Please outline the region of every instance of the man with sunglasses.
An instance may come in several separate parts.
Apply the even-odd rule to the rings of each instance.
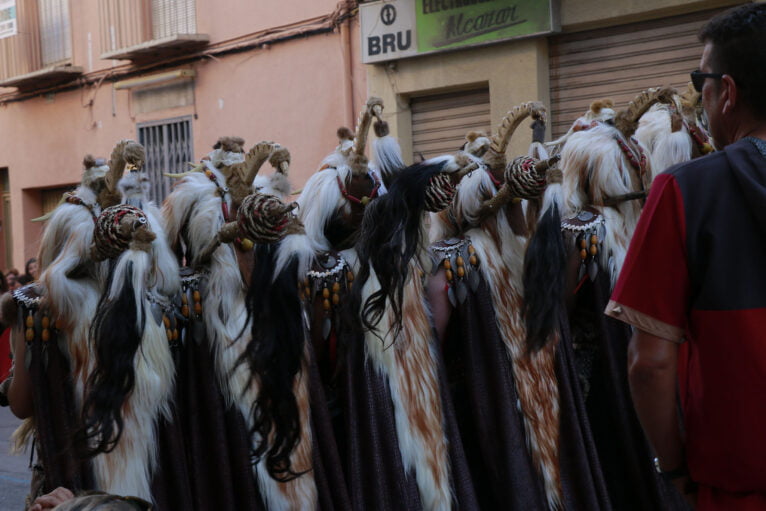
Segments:
[[[635,327],[629,350],[629,377],[636,411],[656,454],[655,468],[676,485],[698,509],[745,510],[766,509],[766,275],[766,3],[755,3],[732,9],[710,20],[699,33],[704,47],[699,69],[690,75],[707,114],[712,135],[719,152],[669,169],[655,179],[606,313]]]

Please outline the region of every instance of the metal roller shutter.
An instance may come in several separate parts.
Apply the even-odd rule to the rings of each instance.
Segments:
[[[669,85],[681,89],[689,82],[689,72],[697,68],[703,48],[697,38],[698,31],[703,24],[722,9],[716,9],[660,19],[558,36],[551,39],[550,50],[550,72],[552,132],[554,139],[566,132],[574,120],[586,111],[593,99],[612,98],[617,108],[623,108],[637,94],[646,88]]]
[[[414,161],[419,160],[454,152],[465,142],[465,136],[468,131],[484,131],[489,133],[491,125],[490,114],[489,89],[482,89],[416,97],[412,98],[410,104],[412,119],[412,137]]]

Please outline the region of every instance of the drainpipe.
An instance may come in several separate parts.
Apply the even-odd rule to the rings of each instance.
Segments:
[[[343,95],[345,115],[345,122],[347,127],[352,130],[355,128],[354,96],[353,83],[353,65],[351,35],[351,29],[352,17],[340,25],[341,46],[342,46],[344,72],[343,85]]]

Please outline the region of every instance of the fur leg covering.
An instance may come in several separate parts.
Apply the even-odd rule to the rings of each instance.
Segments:
[[[411,264],[409,279],[405,286],[402,310],[403,315],[401,332],[396,339],[392,335],[395,319],[388,308],[381,319],[379,328],[365,334],[365,345],[366,353],[373,365],[388,381],[394,408],[398,440],[405,471],[415,475],[424,511],[448,510],[452,508],[447,442],[444,435],[443,418],[432,328],[427,308],[423,300],[424,292],[418,268]],[[380,287],[375,272],[371,270],[369,280],[365,283],[362,296],[363,303]]]
[[[525,240],[514,235],[507,223],[504,214],[500,213],[497,217],[487,220],[481,229],[471,229],[466,233],[481,257],[480,269],[490,288],[498,326],[513,368],[513,374],[531,456],[542,478],[550,509],[560,509],[562,505],[562,493],[559,460],[559,398],[558,383],[555,372],[555,354],[557,338],[551,340],[539,351],[531,353],[527,350],[526,333],[522,313],[521,275]]]
[[[155,319],[149,312],[151,306],[147,299],[147,277],[152,268],[151,255],[143,251],[128,250],[119,257],[113,272],[113,277],[97,315],[103,321],[94,323],[96,343],[109,342],[112,336],[103,334],[117,329],[136,330],[142,334],[132,361],[134,383],[119,411],[123,421],[122,433],[112,450],[97,455],[93,461],[97,488],[110,493],[136,496],[151,501],[151,486],[152,474],[156,464],[156,424],[161,416],[169,417],[169,407],[174,381],[174,366],[164,326]],[[126,300],[134,301],[135,317],[126,317],[120,310],[108,311]],[[120,326],[120,320],[134,322],[134,325]],[[98,329],[108,329],[99,334]]]

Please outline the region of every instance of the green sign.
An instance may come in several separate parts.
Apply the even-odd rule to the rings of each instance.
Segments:
[[[545,0],[415,0],[418,53],[438,51],[500,40],[527,36],[554,31],[551,1]]]

